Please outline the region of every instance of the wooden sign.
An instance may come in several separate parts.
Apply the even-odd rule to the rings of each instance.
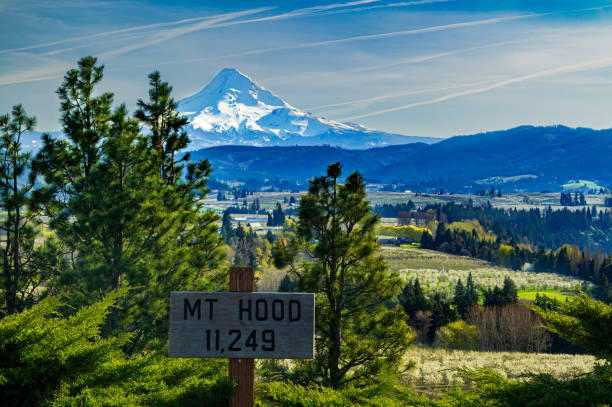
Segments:
[[[225,292],[212,293],[196,292],[172,292],[170,307],[170,357],[241,358],[314,358],[314,293],[271,293]]]

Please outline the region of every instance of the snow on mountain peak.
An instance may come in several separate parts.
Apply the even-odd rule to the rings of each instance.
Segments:
[[[403,139],[408,137],[374,132],[361,126],[341,123],[316,117],[290,105],[270,91],[256,83],[253,79],[233,68],[225,68],[218,73],[209,84],[195,94],[180,101],[177,109],[190,120],[188,131],[191,141],[190,148],[196,149],[215,145],[240,144],[257,146],[332,143],[338,145],[347,145],[364,144],[363,148],[378,145],[386,145],[388,136]]]
[[[249,106],[256,106],[260,104],[275,106],[288,106],[285,102],[277,96],[259,85],[252,79],[233,68],[224,68],[216,75],[210,83],[197,93],[187,98],[180,101],[180,110],[186,113],[193,112],[198,112],[207,107],[213,107],[223,100],[237,104],[243,104]]]

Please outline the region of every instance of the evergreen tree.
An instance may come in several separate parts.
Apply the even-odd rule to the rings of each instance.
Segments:
[[[424,293],[417,277],[414,281],[410,280],[407,282],[398,298],[399,303],[410,318],[414,318],[415,314],[419,311],[431,310],[431,305]]]
[[[465,296],[466,310],[473,306],[478,304],[479,297],[478,292],[473,280],[472,273],[470,272],[467,279],[466,283],[465,292]]]
[[[434,249],[434,240],[431,234],[427,231],[425,231],[421,236],[420,243],[421,247],[425,249]]]
[[[467,305],[465,288],[461,279],[459,279],[455,287],[453,301],[457,311],[461,315],[465,315],[467,309]]]
[[[516,303],[518,300],[518,290],[516,284],[509,276],[505,276],[502,290],[503,292],[503,296],[505,304]]]
[[[226,209],[223,213],[222,220],[221,233],[224,237],[227,244],[232,236],[232,222],[230,213],[228,209]]]
[[[581,293],[570,300],[560,304],[557,310],[534,309],[542,318],[547,329],[569,340],[576,345],[582,346],[589,353],[606,360],[608,364],[612,361],[612,343],[610,339],[612,335],[612,306],[603,303],[590,298],[585,293]],[[609,386],[610,377],[607,381]]]
[[[431,300],[431,310],[432,312],[431,323],[428,334],[428,338],[429,342],[433,342],[437,330],[441,327],[458,320],[459,316],[458,312],[452,308],[450,302],[445,299],[439,292],[436,292]]]
[[[612,288],[609,283],[609,281],[605,273],[602,273],[599,280],[595,291],[597,299],[603,302],[608,304],[612,303]]]
[[[279,202],[277,202],[274,210],[272,215],[274,226],[282,226],[284,223],[285,219],[285,215]]]
[[[500,307],[505,305],[505,299],[503,291],[497,285],[493,288],[483,289],[482,293],[484,298],[483,303],[484,306],[494,307]]]
[[[293,279],[287,274],[286,274],[281,281],[281,282],[278,289],[279,292],[294,292],[296,287],[296,281]]]
[[[174,152],[182,146],[178,123],[183,122],[171,108],[176,105],[168,95],[170,87],[158,81],[158,75],[152,75],[151,105],[141,104],[141,119],[148,118],[153,127],[149,136],[140,135],[138,121],[129,117],[123,104],[111,112],[112,94],[106,92],[96,97],[95,87],[102,79],[103,68],[93,56],[79,60],[79,68],[68,71],[58,92],[62,103],[62,125],[67,139],[54,139],[47,135],[33,165],[34,170],[43,173],[47,185],[37,193],[45,200],[51,224],[61,242],[69,248],[71,263],[59,282],[59,288],[70,292],[70,300],[76,305],[88,304],[116,288],[131,286],[134,291],[108,317],[105,333],[128,330],[135,333],[134,349],[144,346],[156,338],[165,338],[167,330],[168,291],[182,289],[202,289],[207,282],[203,272],[218,265],[223,255],[220,249],[223,240],[217,233],[216,216],[210,212],[203,212],[200,198],[207,194],[206,182],[210,172],[209,162],[191,163],[184,168],[174,160]]]
[[[280,266],[289,265],[291,271],[298,279],[298,289],[317,293],[316,331],[317,335],[315,361],[307,362],[305,368],[311,376],[335,388],[350,384],[359,385],[370,383],[382,370],[398,369],[404,353],[411,341],[408,326],[404,323],[406,316],[400,308],[389,309],[384,305],[395,298],[400,288],[400,282],[398,274],[389,272],[383,259],[379,253],[375,230],[379,217],[371,213],[369,202],[365,199],[366,193],[363,177],[357,172],[348,176],[344,185],[338,182],[341,172],[341,165],[336,163],[329,166],[326,175],[311,180],[308,192],[300,201],[298,211],[297,236],[275,247],[275,265]],[[296,263],[297,257],[302,250],[312,262]]]
[[[21,105],[15,105],[10,114],[0,115],[0,205],[5,214],[0,221],[0,230],[3,236],[0,248],[2,259],[0,274],[0,315],[20,312],[37,301],[39,296],[37,293],[48,280],[59,271],[63,262],[61,254],[53,238],[49,238],[41,245],[36,245],[35,241],[40,235],[42,209],[39,202],[32,195],[36,174],[32,173],[30,182],[22,182],[29,168],[30,154],[22,151],[21,143],[24,133],[33,130],[36,122],[35,117],[29,117]]]
[[[178,106],[171,96],[172,88],[167,82],[162,82],[160,73],[156,71],[149,75],[150,82],[149,101],[138,100],[138,109],[135,113],[135,117],[145,124],[151,130],[150,145],[151,149],[157,153],[159,170],[162,178],[173,184],[181,175],[183,167],[179,162],[186,162],[189,158],[188,152],[180,159],[176,159],[175,155],[189,144],[189,139],[183,128],[189,121],[185,116],[180,116],[176,110]]]

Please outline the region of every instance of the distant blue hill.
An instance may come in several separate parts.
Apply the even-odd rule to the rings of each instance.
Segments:
[[[415,190],[420,189],[424,191],[444,188],[448,191],[467,192],[493,185],[498,186],[505,191],[536,191],[545,190],[558,191],[571,180],[589,180],[606,187],[612,186],[612,130],[598,130],[560,126],[539,127],[522,126],[513,129],[466,136],[456,136],[434,144],[417,143],[359,150],[351,150],[329,146],[270,147],[228,146],[211,147],[192,152],[193,159],[208,158],[211,162],[215,178],[237,180],[256,179],[281,179],[293,182],[304,183],[311,177],[323,174],[327,165],[338,160],[345,166],[344,174],[358,169],[369,182],[402,184]]]

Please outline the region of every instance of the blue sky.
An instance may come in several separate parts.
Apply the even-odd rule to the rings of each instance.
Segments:
[[[408,135],[443,137],[507,128],[523,124],[560,124],[598,128],[612,128],[612,1],[595,0],[517,1],[372,0],[302,1],[186,1],[0,0],[0,112],[7,112],[14,103],[23,103],[28,112],[37,116],[40,130],[59,130],[57,89],[63,75],[82,55],[95,55],[106,65],[103,90],[115,92],[117,102],[125,102],[132,110],[137,99],[147,95],[147,74],[157,68],[174,87],[176,98],[186,97],[202,88],[222,67],[235,67],[297,107],[331,119],[356,122],[371,128]]]

